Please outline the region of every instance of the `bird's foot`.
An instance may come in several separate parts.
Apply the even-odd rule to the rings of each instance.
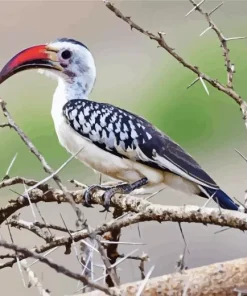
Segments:
[[[128,184],[126,183],[115,186],[105,191],[104,195],[103,193],[104,205],[104,210],[100,211],[101,212],[105,212],[105,211],[109,212],[109,210],[111,199],[113,196],[113,195],[117,193],[122,194],[128,194],[135,190],[140,188],[148,183],[148,179],[147,178],[143,178],[131,184]]]
[[[97,190],[106,190],[110,188],[106,186],[96,185],[92,185],[90,186],[85,190],[84,197],[84,204],[82,204],[86,207],[93,207],[91,203],[91,197],[93,193]]]

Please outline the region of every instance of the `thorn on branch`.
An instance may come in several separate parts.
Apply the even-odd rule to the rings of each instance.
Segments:
[[[199,81],[199,77],[197,78],[188,86],[187,85],[187,89],[188,89],[194,85],[195,83]]]
[[[150,277],[155,267],[155,265],[153,265],[148,272],[145,277],[145,279],[144,279],[139,287],[138,292],[137,290],[136,296],[141,296],[142,293],[148,281],[148,280]]]
[[[238,40],[247,39],[247,36],[243,36],[245,37],[235,37],[225,38],[225,41],[229,41]]]
[[[202,77],[200,76],[199,78],[207,94],[209,95],[209,92],[207,87]]]
[[[200,38],[202,36],[211,29],[212,29],[212,26],[210,26],[204,30],[200,35]]]
[[[212,11],[208,13],[208,16],[212,15],[215,11],[219,9],[224,3],[223,1],[222,3],[221,3],[215,7]]]
[[[7,169],[6,173],[5,174],[5,175],[2,180],[10,179],[10,171],[13,166],[18,154],[19,153],[16,153],[10,163],[8,168]]]
[[[194,85],[194,84],[200,80],[207,94],[209,95],[209,92],[207,87],[202,77],[200,76],[194,80],[188,87],[187,85],[187,89],[188,89]]]
[[[190,15],[193,11],[197,10],[200,6],[200,5],[204,4],[202,3],[206,1],[204,0],[202,0],[197,4],[193,1],[190,2],[195,6],[184,16],[186,17]]]
[[[164,32],[160,31],[158,33],[160,37],[166,35],[168,35]]]
[[[65,267],[56,263],[55,262],[48,259],[43,256],[36,253],[27,249],[27,248],[20,247],[12,243],[12,244],[6,242],[2,240],[0,240],[0,246],[14,251],[23,255],[27,257],[32,257],[39,260],[43,263],[47,265],[51,268],[58,272],[63,274],[73,279],[79,280],[84,284],[88,285],[93,288],[101,291],[107,294],[108,295],[113,295],[110,290],[104,287],[94,283],[90,281],[85,277],[68,269]]]

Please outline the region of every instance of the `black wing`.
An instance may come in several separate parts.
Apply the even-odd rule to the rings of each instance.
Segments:
[[[72,128],[81,135],[89,140],[102,149],[112,153],[120,157],[128,158],[155,168],[170,171],[200,184],[215,188],[219,188],[212,178],[201,168],[197,162],[178,145],[167,136],[156,128],[146,120],[127,111],[113,106],[109,104],[95,102],[87,100],[70,100],[63,108],[64,115]]]

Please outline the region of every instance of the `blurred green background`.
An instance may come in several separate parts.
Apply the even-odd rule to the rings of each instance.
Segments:
[[[148,119],[171,137],[190,153],[225,190],[243,202],[246,186],[247,167],[245,162],[234,152],[235,148],[247,155],[246,131],[239,108],[235,102],[207,84],[211,96],[207,95],[203,87],[199,82],[187,91],[186,87],[195,79],[194,74],[184,68],[153,41],[131,29],[107,9],[101,1],[1,1],[0,5],[1,29],[1,49],[0,62],[2,66],[14,55],[22,49],[29,46],[48,42],[59,37],[68,37],[80,40],[89,47],[95,58],[97,70],[97,81],[90,99],[102,102],[108,102],[136,113]],[[200,33],[207,28],[207,22],[197,13],[192,14],[187,18],[183,17],[191,8],[190,1],[114,1],[125,15],[130,16],[140,25],[152,32],[165,31],[167,43],[192,64],[199,66],[201,70],[225,83],[226,75],[222,50],[214,32],[208,31],[203,37],[199,37]],[[16,75],[1,85],[0,96],[8,103],[7,107],[16,121],[31,139],[53,168],[58,168],[70,155],[59,145],[50,115],[51,103],[56,82],[38,74],[34,70]],[[190,252],[188,263],[190,267],[247,255],[242,245],[246,242],[245,234],[232,230],[217,235],[213,233],[220,228],[195,225],[184,225],[186,238],[189,242]],[[167,223],[159,226],[154,223],[146,223],[140,226],[144,234],[142,238],[148,245],[142,249],[150,254],[152,264],[156,264],[155,275],[174,271],[175,263],[184,247],[177,224]],[[46,176],[40,165],[14,132],[7,129],[0,129],[0,176],[3,176],[13,156],[18,152],[18,157],[11,172],[12,176],[18,175],[40,179]],[[229,1],[212,16],[227,37],[247,36],[246,21],[247,2]],[[231,56],[236,68],[234,79],[235,88],[243,97],[247,99],[246,76],[247,63],[246,58],[246,39],[229,42]],[[60,174],[66,185],[68,179],[75,178],[85,183],[95,183],[99,178],[89,169],[74,159]],[[189,197],[171,190],[167,190],[154,199],[154,202],[177,205],[188,204],[203,205],[204,199]],[[74,217],[68,206],[48,205],[41,205],[48,221],[59,221],[59,213],[55,218],[54,211],[62,211],[73,227]],[[48,276],[44,276],[45,283],[58,295],[72,292],[75,286],[75,282],[65,279],[63,284],[56,285],[60,279],[53,274],[55,281]],[[20,288],[23,294],[27,296],[16,269],[15,278],[16,286],[10,287],[4,279],[14,275],[9,271],[0,271],[0,284],[11,296]],[[120,276],[125,281],[135,280],[140,277],[135,263],[127,262]],[[103,222],[105,218],[97,209],[83,210],[93,226]],[[35,239],[23,232],[15,232],[16,240],[23,244],[31,246]],[[129,231],[124,231],[124,240],[139,240],[137,229],[134,225]],[[12,192],[5,190],[0,192],[1,198],[0,204],[5,205],[8,199],[15,197]],[[206,1],[203,7],[210,11],[221,2],[217,1]],[[32,219],[28,210],[23,210],[23,217]],[[37,267],[37,272],[51,273],[43,267]],[[65,259],[72,269],[76,262]],[[4,118],[0,112],[0,122],[5,122]],[[7,237],[7,233],[4,227],[1,232]],[[62,250],[60,256],[54,257],[61,260]]]

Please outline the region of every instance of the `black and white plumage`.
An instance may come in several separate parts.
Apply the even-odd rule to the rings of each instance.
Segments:
[[[84,100],[72,100],[66,103],[63,108],[63,113],[70,126],[77,132],[85,138],[104,151],[109,152],[121,158],[132,159],[132,160],[149,166],[155,169],[159,169],[173,172],[178,174],[180,170],[186,174],[190,180],[196,179],[198,183],[205,184],[213,188],[218,189],[218,187],[215,183],[201,168],[190,155],[186,153],[183,149],[160,131],[144,119],[125,110],[113,106],[109,104],[98,103],[83,99]],[[167,166],[166,161],[172,163]]]
[[[146,120],[127,111],[108,104],[89,101],[88,97],[93,88],[96,76],[96,70],[93,57],[85,45],[72,39],[61,38],[47,45],[38,46],[27,49],[17,55],[5,66],[0,74],[0,81],[3,81],[15,73],[25,68],[39,67],[58,79],[58,86],[53,98],[52,115],[59,141],[70,153],[75,154],[82,148],[77,158],[93,169],[113,178],[130,183],[134,183],[145,179],[145,190],[161,188],[167,185],[187,193],[199,195],[207,198],[211,197],[218,202],[221,207],[238,211],[239,206],[233,202],[231,198],[223,192],[209,175],[199,166],[197,162],[176,143]],[[38,56],[43,49],[42,56]]]

